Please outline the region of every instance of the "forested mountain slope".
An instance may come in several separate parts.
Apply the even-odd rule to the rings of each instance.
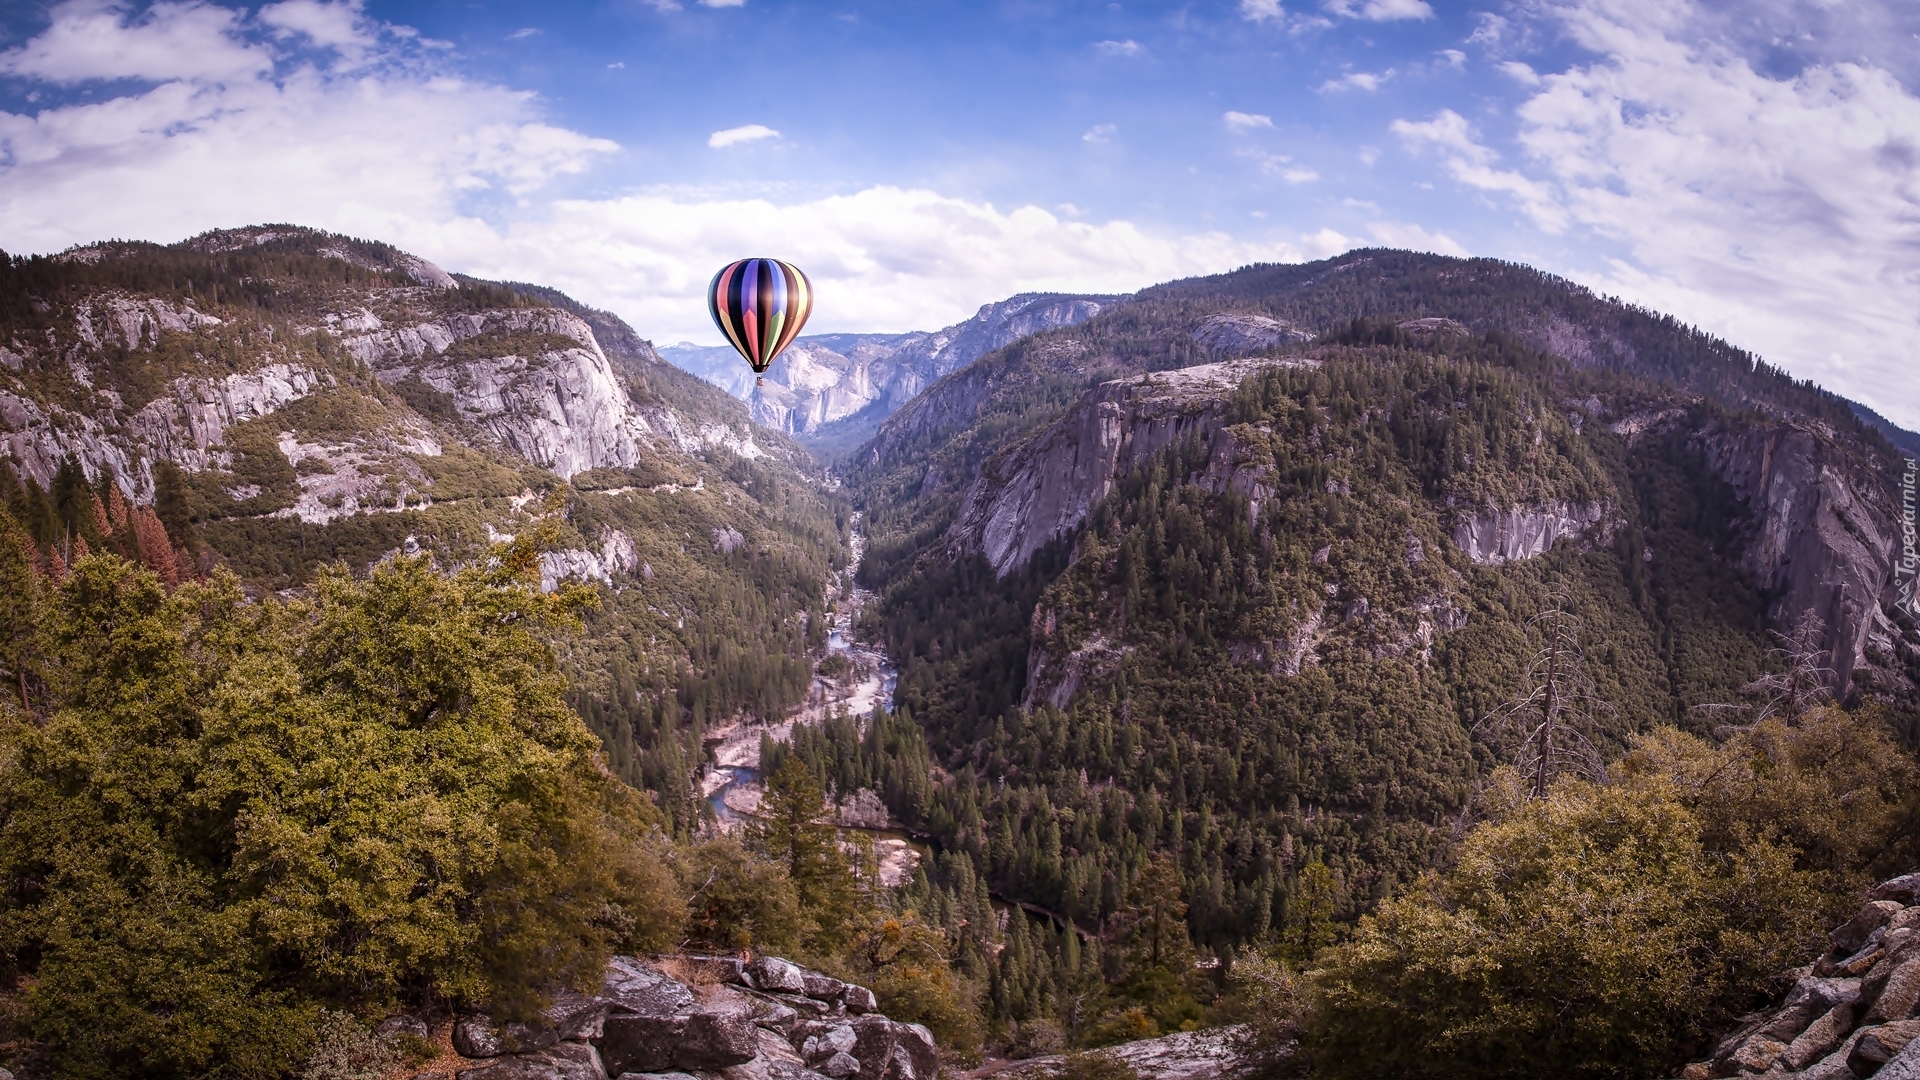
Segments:
[[[286,225],[210,233],[172,246],[111,242],[0,264],[0,489],[48,553],[109,543],[128,507],[161,523],[182,575],[224,564],[261,590],[302,586],[324,564],[341,559],[358,572],[391,552],[427,549],[453,564],[533,524],[552,498],[564,504],[562,550],[544,556],[548,583],[570,576],[605,584],[604,603],[572,657],[576,702],[608,744],[610,761],[624,777],[665,790],[668,808],[688,820],[687,776],[709,717],[782,713],[810,684],[808,625],[820,636],[823,580],[844,560],[844,513],[821,490],[809,455],[779,435],[756,428],[726,394],[666,363],[624,322],[545,288],[455,278],[393,247]]]
[[[929,755],[942,779],[922,783],[885,755],[868,767],[903,812],[960,852],[998,889],[1097,930],[1163,854],[1178,860],[1193,931],[1217,949],[1277,930],[1305,934],[1329,912],[1358,913],[1430,864],[1461,826],[1478,779],[1512,752],[1486,720],[1518,694],[1541,633],[1533,618],[1555,602],[1578,617],[1586,667],[1604,704],[1590,734],[1605,755],[1617,754],[1631,734],[1665,722],[1706,734],[1752,715],[1741,688],[1780,665],[1780,638],[1798,629],[1833,690],[1913,737],[1920,714],[1920,631],[1894,603],[1898,456],[1840,400],[1670,319],[1610,301],[1523,266],[1364,250],[1306,266],[1270,266],[1150,288],[1079,326],[1028,337],[944,379],[890,419],[855,457],[850,483],[873,531],[864,577],[885,596],[874,617],[902,670],[897,701],[922,733],[893,756]]]

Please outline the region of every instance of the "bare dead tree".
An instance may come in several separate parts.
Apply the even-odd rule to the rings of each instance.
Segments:
[[[1542,636],[1542,644],[1529,658],[1522,695],[1490,713],[1477,727],[1497,744],[1508,746],[1514,765],[1531,780],[1531,796],[1543,799],[1555,778],[1569,772],[1599,782],[1607,778],[1604,764],[1591,736],[1616,711],[1600,696],[1586,670],[1580,643],[1581,623],[1562,597],[1556,597],[1553,606],[1535,616],[1529,623]]]
[[[1827,624],[1809,609],[1801,614],[1788,633],[1770,632],[1777,645],[1766,654],[1773,669],[1742,686],[1739,692],[1751,700],[1747,703],[1712,703],[1693,706],[1695,712],[1736,716],[1744,722],[1724,726],[1716,732],[1722,734],[1751,727],[1776,715],[1796,726],[1807,711],[1832,701],[1836,672],[1827,665],[1828,651],[1822,646]]]

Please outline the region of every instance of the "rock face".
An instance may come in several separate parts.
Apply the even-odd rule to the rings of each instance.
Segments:
[[[1823,425],[1802,422],[1764,424],[1738,430],[1716,427],[1693,435],[1712,467],[1748,508],[1750,524],[1740,564],[1774,600],[1769,615],[1776,627],[1788,627],[1809,611],[1825,624],[1827,661],[1842,695],[1867,657],[1870,638],[1878,627],[1889,627],[1895,605],[1894,555],[1900,535],[1898,513],[1888,484],[1872,465],[1840,444]]]
[[[1227,1027],[1201,1031],[1180,1033],[1117,1045],[1102,1052],[1132,1068],[1142,1080],[1232,1080],[1249,1074],[1250,1065],[1231,1045],[1237,1028]],[[1049,1055],[994,1069],[990,1074],[985,1068],[970,1075],[999,1077],[1007,1080],[1042,1080],[1053,1075],[1065,1059],[1062,1055]]]
[[[659,350],[667,359],[724,387],[749,403],[753,419],[766,426],[802,437],[834,435],[836,427],[857,416],[875,425],[938,379],[1011,342],[1042,331],[1084,322],[1115,302],[1116,298],[1049,294],[1024,294],[983,306],[973,318],[940,331],[891,335],[865,334],[813,335],[796,340],[758,383],[731,349],[680,344]]]
[[[146,295],[111,286],[52,307],[45,335],[0,341],[0,455],[44,488],[70,454],[91,480],[112,474],[135,502],[153,501],[155,464],[169,462],[192,474],[234,466],[231,429],[250,420],[277,424],[280,453],[298,472],[298,492],[267,510],[317,523],[357,512],[398,509],[433,494],[433,463],[453,441],[571,477],[589,469],[629,469],[649,456],[689,456],[718,447],[749,459],[763,455],[750,424],[689,416],[658,401],[636,403],[593,328],[598,320],[629,367],[658,363],[649,346],[617,319],[566,301],[493,307],[460,299],[466,286],[425,260],[385,247],[289,226],[213,232],[176,246],[185,251],[217,253],[267,245],[311,259],[330,259],[389,275],[366,284],[339,286],[303,279],[280,284],[283,321],[267,323],[220,307],[228,319],[199,310],[211,300]],[[83,263],[141,255],[98,244],[62,256]],[[383,395],[356,387],[356,361],[399,393]],[[235,490],[236,503],[259,493]]]
[[[452,1040],[459,1054],[476,1060],[457,1075],[474,1080],[615,1080],[620,1077],[757,1080],[934,1080],[941,1063],[932,1035],[921,1025],[897,1023],[875,1012],[872,992],[775,957],[761,957],[746,965],[734,958],[677,956],[652,959],[614,957],[597,995],[561,995],[536,1023],[495,1025],[482,1015],[456,1021]]]
[[[1614,525],[1611,508],[1602,504],[1575,504],[1555,501],[1546,505],[1503,508],[1483,507],[1458,516],[1452,535],[1453,543],[1474,562],[1493,565],[1532,558],[1550,550],[1561,539],[1574,538],[1611,539]]]
[[[1683,1080],[1744,1076],[1802,1077],[1808,1080],[1920,1079],[1920,914],[1920,873],[1882,883],[1854,918],[1829,934],[1830,951],[1799,973],[1797,980],[1777,1007],[1746,1017],[1738,1029],[1721,1041],[1708,1060],[1687,1066]]]
[[[1218,354],[1230,357],[1244,355],[1280,345],[1311,340],[1313,334],[1284,321],[1261,315],[1228,313],[1207,316],[1198,323],[1192,333],[1193,340]]]
[[[1022,566],[1048,541],[1072,531],[1111,493],[1118,480],[1173,445],[1195,438],[1212,447],[1212,460],[1201,483],[1216,491],[1233,490],[1257,501],[1262,493],[1257,474],[1237,469],[1233,442],[1223,431],[1225,395],[1248,376],[1266,366],[1311,364],[1299,358],[1219,362],[1103,383],[1057,422],[986,463],[968,491],[959,515],[949,531],[949,544],[955,552],[981,552],[1002,576]]]

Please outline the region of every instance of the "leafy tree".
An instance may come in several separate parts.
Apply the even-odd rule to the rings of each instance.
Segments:
[[[360,581],[338,571],[322,576],[310,600],[247,599],[230,576],[167,591],[155,575],[107,554],[80,560],[49,606],[44,633],[51,710],[43,725],[0,716],[0,958],[30,980],[20,1002],[25,1030],[48,1046],[63,1076],[270,1077],[303,1060],[323,1007],[369,1008],[396,1001],[490,1001],[510,1016],[535,1007],[546,988],[592,979],[613,948],[657,948],[677,939],[682,907],[652,838],[653,812],[595,763],[592,739],[567,706],[550,639],[573,625],[581,593],[544,596],[526,585],[538,552],[532,537],[485,565],[446,575],[424,558],[399,558]]]

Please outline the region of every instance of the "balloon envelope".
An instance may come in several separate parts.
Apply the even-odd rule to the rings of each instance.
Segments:
[[[773,259],[754,258],[736,261],[721,269],[715,276],[709,290],[710,313],[724,334],[757,374],[765,371],[775,357],[797,337],[810,314],[813,296],[809,280],[793,265]]]

